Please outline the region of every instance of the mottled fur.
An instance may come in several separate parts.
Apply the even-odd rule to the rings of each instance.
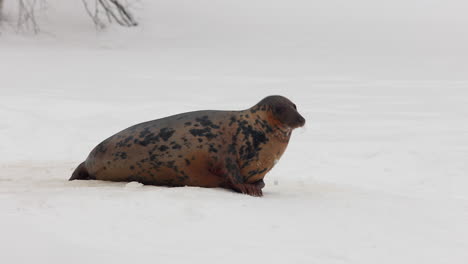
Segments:
[[[114,181],[137,181],[144,184],[174,186],[224,187],[255,196],[261,196],[264,185],[263,178],[270,171],[286,149],[292,130],[305,124],[304,118],[298,113],[294,104],[284,97],[278,96],[269,96],[250,109],[242,111],[201,111],[185,113],[134,125],[108,138],[93,149],[86,160],[75,171],[70,179],[92,179]]]

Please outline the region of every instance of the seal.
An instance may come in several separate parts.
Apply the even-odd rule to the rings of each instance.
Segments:
[[[295,104],[283,96],[268,96],[251,108],[241,111],[199,111],[184,113],[134,125],[106,139],[95,147],[84,162],[79,165],[73,173],[70,180],[89,180],[122,181],[126,182],[135,181],[145,184],[163,186],[183,186],[222,187],[253,196],[262,196],[262,189],[265,185],[263,179],[278,161],[284,152],[290,139],[292,130],[305,125],[305,120],[298,112]]]

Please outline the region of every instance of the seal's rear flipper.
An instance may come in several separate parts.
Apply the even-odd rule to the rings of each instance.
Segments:
[[[83,162],[76,168],[71,177],[69,180],[69,181],[76,180],[87,180],[92,179],[89,174],[85,166],[84,162]]]

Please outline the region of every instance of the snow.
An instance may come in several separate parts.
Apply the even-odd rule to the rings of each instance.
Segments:
[[[39,13],[42,33],[36,36],[25,33],[17,34],[7,25],[0,28],[0,209],[0,262],[5,263],[96,263],[100,262],[227,263],[251,262],[282,263],[465,263],[468,259],[468,164],[468,50],[466,3],[462,1],[393,1],[384,5],[368,0],[315,2],[303,1],[182,1],[138,1],[134,8],[141,25],[134,29],[112,28],[96,33],[79,2],[50,0],[45,10]],[[155,187],[133,183],[117,183],[93,181],[67,181],[74,169],[97,143],[116,132],[133,124],[181,112],[205,109],[245,109],[270,94],[282,94],[293,100],[307,120],[306,127],[294,131],[286,153],[265,179],[264,198],[255,198],[220,189]],[[8,17],[14,17],[13,6],[6,6]]]

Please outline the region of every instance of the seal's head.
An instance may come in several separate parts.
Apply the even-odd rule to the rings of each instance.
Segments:
[[[304,126],[306,120],[298,113],[296,105],[288,99],[282,96],[274,95],[276,96],[269,96],[260,101],[257,105],[260,109],[266,109],[277,122],[280,125],[284,127],[293,129]]]

